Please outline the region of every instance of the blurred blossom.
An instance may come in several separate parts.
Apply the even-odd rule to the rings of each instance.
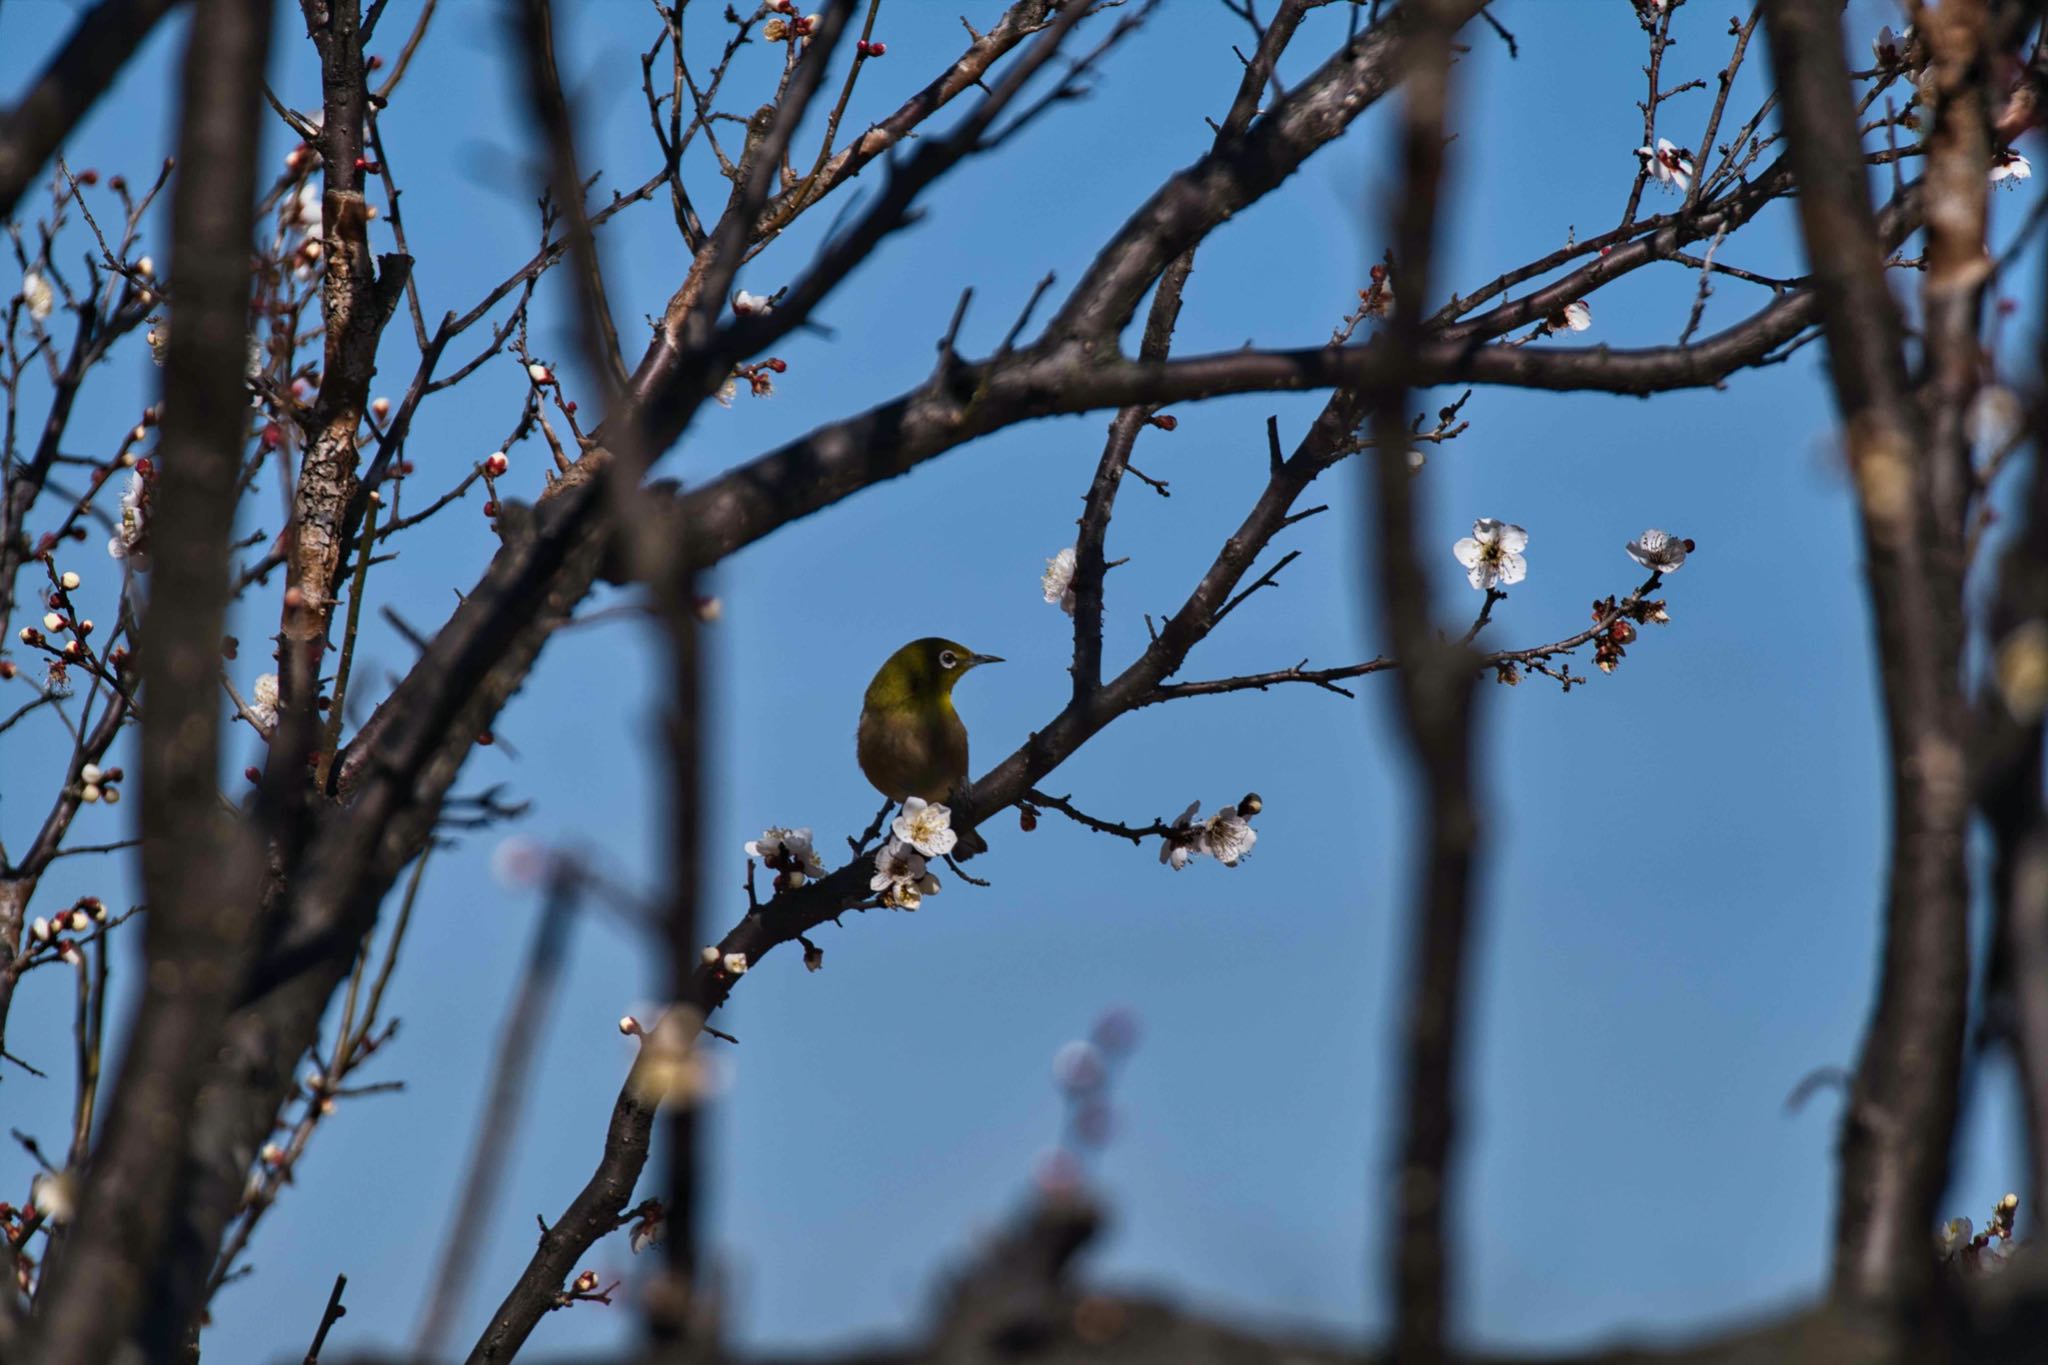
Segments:
[[[1974,1229],[1972,1220],[1966,1216],[1951,1219],[1944,1223],[1938,1235],[1937,1244],[1939,1253],[1944,1260],[1952,1258],[1972,1241]]]
[[[21,296],[29,314],[37,321],[46,320],[54,309],[55,291],[45,276],[35,271],[29,271],[22,279]]]
[[[1992,183],[2011,188],[2019,182],[2031,177],[2031,165],[2027,158],[2015,150],[2007,148],[1994,154],[1989,176]]]
[[[252,686],[249,710],[266,728],[274,728],[278,720],[278,709],[280,696],[278,674],[266,673],[257,677]]]
[[[1966,432],[1973,444],[1994,448],[2001,447],[2019,435],[2025,421],[2024,405],[2018,394],[2007,386],[1992,384],[1979,389],[1965,415]]]
[[[1135,1048],[1140,1032],[1139,1020],[1135,1012],[1127,1008],[1117,1007],[1106,1011],[1098,1018],[1091,1032],[1091,1040],[1104,1053],[1111,1057],[1121,1057],[1127,1055]]]
[[[495,882],[509,890],[524,890],[540,885],[548,876],[555,857],[546,846],[531,838],[515,836],[500,841],[492,851],[490,858],[490,869]]]
[[[1054,1056],[1053,1073],[1056,1084],[1069,1095],[1091,1092],[1100,1087],[1108,1077],[1105,1058],[1095,1044],[1081,1039],[1064,1044]]]
[[[34,1176],[31,1187],[33,1206],[53,1224],[67,1224],[74,1216],[76,1205],[76,1181],[69,1171],[53,1173],[45,1172]]]
[[[1588,330],[1592,324],[1592,317],[1589,304],[1582,299],[1568,303],[1562,311],[1563,324],[1571,331],[1580,332]]]

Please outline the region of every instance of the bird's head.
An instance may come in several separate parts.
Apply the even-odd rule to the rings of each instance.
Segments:
[[[959,678],[980,665],[1003,661],[999,656],[977,653],[954,641],[940,637],[927,637],[905,644],[886,661],[869,687],[867,700],[872,704],[948,698]]]

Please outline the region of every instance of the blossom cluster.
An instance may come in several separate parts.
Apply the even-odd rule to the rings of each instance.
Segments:
[[[959,835],[951,829],[951,808],[913,796],[907,798],[891,825],[891,838],[877,854],[870,889],[880,894],[883,904],[908,911],[917,910],[924,896],[936,894],[942,888],[937,878],[928,869],[929,860],[949,855],[957,844]]]
[[[1234,867],[1249,855],[1258,838],[1257,832],[1248,821],[1262,809],[1262,800],[1254,793],[1246,796],[1237,803],[1223,807],[1205,820],[1195,820],[1201,802],[1193,802],[1171,823],[1162,839],[1160,861],[1178,872],[1197,857],[1210,856],[1229,867]]]
[[[826,869],[813,844],[812,828],[769,827],[759,839],[745,843],[745,850],[750,857],[758,858],[775,874],[774,889],[778,892],[799,888],[811,879],[823,875]]]

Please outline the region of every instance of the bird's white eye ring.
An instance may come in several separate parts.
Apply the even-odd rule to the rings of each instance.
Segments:
[[[958,663],[958,656],[951,650],[943,650],[939,657],[942,667],[949,670],[956,667]]]

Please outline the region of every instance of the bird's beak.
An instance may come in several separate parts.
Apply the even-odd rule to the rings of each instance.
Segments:
[[[978,666],[985,664],[997,663],[1006,661],[1003,657],[985,654],[970,654],[969,659],[971,665]]]

